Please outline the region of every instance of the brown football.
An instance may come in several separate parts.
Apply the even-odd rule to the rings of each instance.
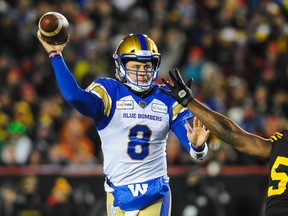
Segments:
[[[40,19],[38,23],[38,28],[40,32],[42,38],[48,43],[56,45],[66,43],[69,38],[69,23],[65,16],[57,12],[46,12]]]

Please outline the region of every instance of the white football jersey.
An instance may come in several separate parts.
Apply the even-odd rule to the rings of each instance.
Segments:
[[[116,186],[146,181],[148,180],[167,175],[166,148],[166,142],[168,137],[168,133],[174,123],[188,119],[194,116],[188,110],[180,105],[171,97],[162,93],[159,89],[160,85],[156,85],[151,93],[146,97],[142,98],[130,91],[128,87],[116,80],[107,78],[102,78],[94,81],[86,90],[98,96],[103,102],[102,111],[95,119],[97,131],[98,131],[102,142],[102,149],[104,157],[104,173],[109,180]]]

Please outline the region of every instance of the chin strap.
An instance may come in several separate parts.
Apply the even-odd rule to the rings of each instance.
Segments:
[[[131,87],[131,86],[125,84],[127,83],[124,83],[132,92],[138,96],[143,98],[149,95],[153,89],[153,86],[150,86],[152,87],[148,89],[148,90],[140,92],[135,90],[132,88]]]

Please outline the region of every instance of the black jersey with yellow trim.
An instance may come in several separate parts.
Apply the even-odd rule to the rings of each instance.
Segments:
[[[277,132],[269,138],[273,144],[271,153],[269,161],[269,182],[267,194],[266,207],[265,216],[288,216],[288,192],[287,188],[288,178],[288,130],[285,130],[281,132]]]

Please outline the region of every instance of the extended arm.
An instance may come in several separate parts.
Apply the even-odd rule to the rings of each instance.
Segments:
[[[81,113],[86,116],[93,118],[96,116],[98,111],[101,110],[102,103],[100,98],[96,97],[95,95],[85,91],[79,87],[74,77],[67,67],[61,54],[64,48],[68,41],[64,44],[56,45],[49,44],[41,38],[39,31],[37,34],[39,40],[49,55],[55,74],[57,83],[60,90],[61,94],[67,102],[75,108]]]
[[[223,141],[234,146],[238,151],[242,152],[261,159],[267,160],[270,156],[272,144],[269,139],[265,139],[256,135],[250,133],[244,130],[233,121],[227,117],[210,109],[194,98],[192,94],[191,89],[186,86],[181,77],[179,72],[176,68],[174,71],[174,76],[170,71],[169,73],[174,85],[169,84],[166,80],[162,80],[163,82],[171,91],[161,90],[165,93],[173,97],[180,103],[184,106],[186,106],[210,131]]]
[[[196,99],[189,102],[187,107],[194,115],[198,117],[201,122],[214,134],[223,141],[234,146],[240,152],[248,154],[252,156],[266,160],[270,157],[270,155],[272,144],[269,139],[265,139],[256,135],[247,132],[240,127],[233,121],[227,117],[210,109],[204,105]]]

